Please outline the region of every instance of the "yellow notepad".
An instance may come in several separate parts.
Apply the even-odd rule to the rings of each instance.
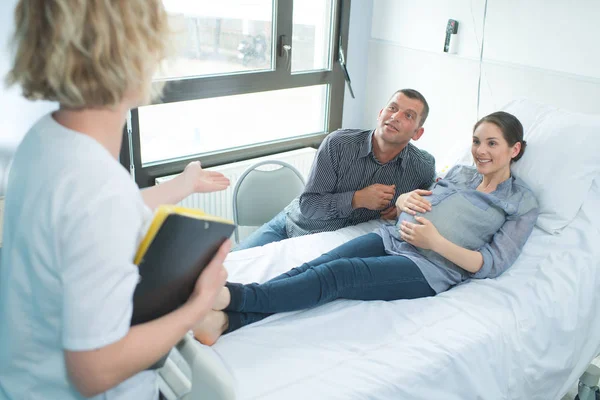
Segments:
[[[169,215],[176,214],[202,220],[214,221],[234,225],[233,221],[210,215],[199,209],[195,209],[172,205],[160,205],[155,211],[152,221],[144,238],[141,242],[136,253],[134,260],[134,265],[139,265],[143,257],[159,229]]]
[[[174,310],[186,302],[194,289],[196,281],[204,268],[212,259],[223,242],[229,238],[235,227],[232,221],[209,215],[199,210],[165,205],[158,208],[147,232],[138,249],[134,261],[139,267],[140,280],[134,292],[132,325],[149,321],[160,317]]]

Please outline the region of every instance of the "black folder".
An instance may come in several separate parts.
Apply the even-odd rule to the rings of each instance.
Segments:
[[[131,325],[143,323],[159,318],[173,311],[185,303],[193,291],[198,277],[214,256],[223,242],[230,237],[235,227],[231,221],[214,217],[197,210],[174,206],[161,206],[157,209],[152,223],[138,250],[134,262],[139,265],[140,279],[133,296],[133,312]],[[154,369],[162,366],[168,355],[151,368]]]

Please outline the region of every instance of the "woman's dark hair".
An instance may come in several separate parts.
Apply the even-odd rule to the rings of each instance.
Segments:
[[[477,129],[479,125],[485,122],[495,124],[502,132],[504,138],[510,147],[514,146],[518,142],[522,143],[520,151],[511,161],[512,162],[518,161],[522,156],[526,148],[527,143],[523,138],[524,131],[521,122],[512,114],[502,111],[497,111],[482,118],[474,125],[473,132]]]

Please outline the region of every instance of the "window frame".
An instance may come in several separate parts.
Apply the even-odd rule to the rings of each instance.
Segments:
[[[132,109],[124,130],[120,159],[123,166],[129,170],[140,188],[154,186],[155,178],[180,173],[189,162],[199,160],[205,168],[212,167],[238,161],[265,156],[304,147],[318,147],[327,134],[341,127],[344,95],[345,91],[345,77],[338,61],[339,51],[339,41],[341,36],[343,50],[346,54],[349,24],[350,0],[335,0],[333,6],[331,52],[331,70],[304,71],[291,73],[291,55],[282,54],[279,49],[282,45],[282,34],[287,44],[291,44],[293,21],[293,0],[275,0],[273,4],[276,18],[276,28],[273,55],[275,62],[274,70],[185,78],[166,81],[161,98],[151,104],[159,104],[226,96],[303,87],[324,84],[329,84],[326,128],[324,132],[309,133],[303,136],[266,143],[259,143],[237,148],[199,155],[186,156],[181,158],[142,165],[138,109]]]

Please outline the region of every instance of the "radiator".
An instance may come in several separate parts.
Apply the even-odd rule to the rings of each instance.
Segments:
[[[301,149],[243,161],[223,165],[206,169],[220,172],[230,179],[230,187],[223,191],[210,193],[197,193],[189,196],[178,204],[185,207],[202,209],[206,213],[228,219],[233,220],[233,190],[239,178],[247,168],[256,163],[265,160],[278,160],[286,162],[296,167],[306,180],[310,171],[316,150],[308,147]],[[171,179],[176,175],[161,177],[156,179],[156,185]],[[269,169],[268,165],[265,169]]]

